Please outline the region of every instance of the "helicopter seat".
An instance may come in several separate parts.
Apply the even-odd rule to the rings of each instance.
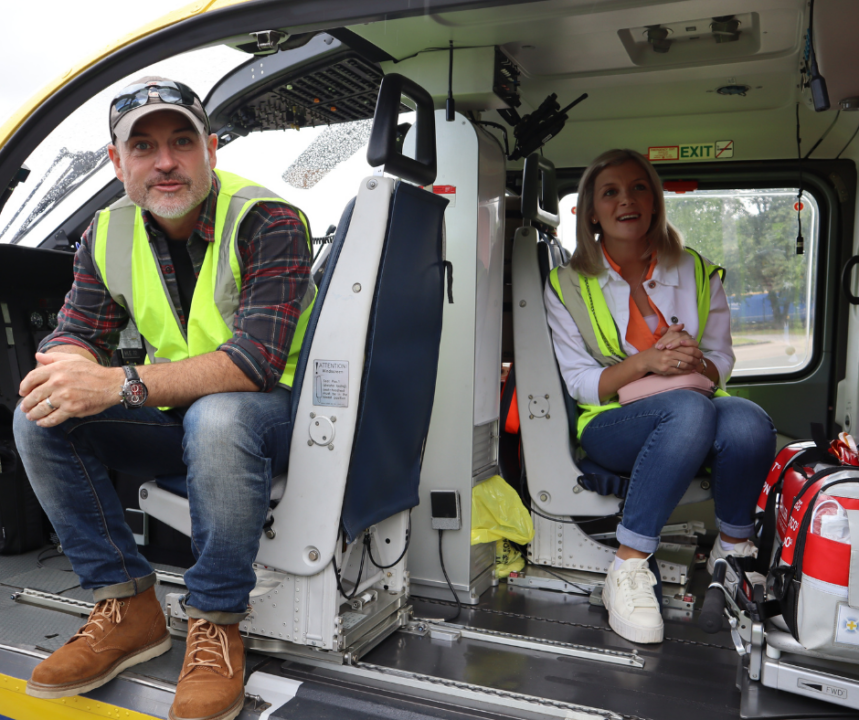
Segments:
[[[338,226],[299,357],[292,394],[292,434],[287,474],[272,479],[272,509],[263,529],[256,561],[257,586],[251,594],[250,613],[240,626],[250,648],[289,653],[289,643],[358,656],[405,623],[408,576],[405,570],[410,508],[417,504],[420,464],[434,398],[444,296],[443,217],[447,201],[410,183],[377,175],[362,181],[357,196],[347,207]],[[422,186],[435,179],[435,138],[432,100],[420,87],[397,75],[388,75],[382,83],[368,153],[369,162]],[[145,512],[190,535],[189,501],[151,481],[141,486],[140,505]],[[394,144],[401,93],[418,103],[417,160],[401,157]],[[169,603],[172,622],[179,627],[186,618],[178,597]]]

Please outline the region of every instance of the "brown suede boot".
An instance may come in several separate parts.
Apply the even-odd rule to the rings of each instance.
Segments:
[[[244,682],[245,660],[244,647],[238,624],[218,625],[202,619],[189,619],[186,652],[173,703],[169,713],[169,720],[231,720],[240,714],[244,704]]]
[[[102,686],[127,668],[159,656],[171,649],[171,638],[167,628],[164,613],[152,587],[135,596],[119,599],[107,599],[96,604],[86,624],[63,646],[35,667],[26,687],[27,695],[49,699],[78,695]]]

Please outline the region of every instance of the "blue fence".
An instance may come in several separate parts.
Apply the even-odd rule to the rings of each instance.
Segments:
[[[772,304],[767,293],[753,293],[745,295],[737,295],[727,296],[731,313],[732,321],[752,324],[759,323],[772,323],[774,319]],[[805,299],[797,305],[792,300],[788,307],[788,315],[791,320],[799,319],[804,322],[807,316],[807,309]],[[780,300],[786,295],[779,292],[778,296]]]

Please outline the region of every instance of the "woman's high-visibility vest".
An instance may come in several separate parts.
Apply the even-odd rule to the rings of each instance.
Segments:
[[[239,226],[252,208],[260,202],[286,202],[266,188],[231,173],[215,171],[221,183],[216,205],[214,241],[209,243],[197,281],[185,330],[169,296],[161,270],[145,229],[141,211],[126,196],[98,214],[93,252],[96,266],[109,293],[128,313],[143,338],[147,355],[146,364],[180,360],[212,352],[233,337],[233,321],[238,310],[242,279],[240,258],[236,244]],[[311,278],[301,302],[301,311],[290,348],[287,363],[278,383],[289,388],[293,383],[297,360],[316,294],[316,288]],[[299,209],[293,208],[303,222],[309,249],[311,240],[307,219]]]
[[[618,328],[610,312],[598,279],[577,272],[568,266],[558,266],[551,271],[549,281],[554,291],[575,322],[590,355],[604,368],[623,361],[627,357],[623,349]],[[698,315],[699,319],[697,341],[702,338],[710,311],[710,278],[717,273],[722,280],[726,272],[723,268],[706,262],[699,253],[690,248],[684,249],[693,256],[694,262]],[[584,428],[598,413],[621,407],[615,400],[601,405],[579,404],[580,411],[577,423],[577,437],[581,437]],[[727,396],[725,392],[718,388],[716,396]]]

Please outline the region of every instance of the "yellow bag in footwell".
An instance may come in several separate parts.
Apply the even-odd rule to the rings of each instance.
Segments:
[[[511,572],[523,570],[526,561],[509,541],[524,545],[533,540],[534,532],[532,519],[515,490],[497,474],[472,489],[472,520],[471,545],[496,541],[496,578],[506,578]]]

